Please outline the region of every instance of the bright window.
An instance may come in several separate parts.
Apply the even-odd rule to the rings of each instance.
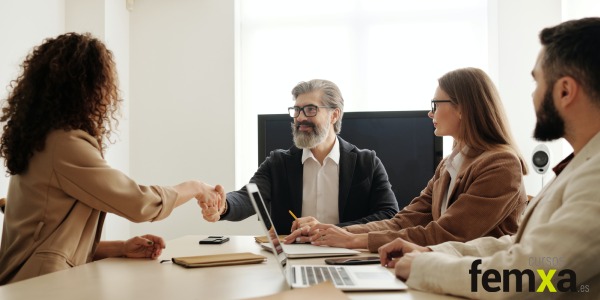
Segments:
[[[417,1],[389,0],[307,0],[299,1],[261,0],[243,1],[239,3],[240,13],[240,26],[239,97],[236,120],[237,165],[236,180],[238,187],[247,182],[257,168],[257,114],[286,113],[286,108],[293,105],[290,91],[298,82],[318,78],[331,80],[339,86],[345,99],[345,111],[429,110],[429,102],[437,85],[437,78],[451,70],[463,67],[477,67],[488,70],[487,1],[471,0],[421,0]]]

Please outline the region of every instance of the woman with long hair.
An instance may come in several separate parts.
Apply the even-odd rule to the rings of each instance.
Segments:
[[[104,159],[104,154],[114,128],[120,100],[118,90],[116,69],[112,54],[102,42],[88,34],[67,33],[45,41],[28,55],[22,66],[22,73],[11,84],[11,90],[3,107],[0,121],[4,123],[0,146],[0,154],[5,160],[6,172],[11,175],[7,198],[0,254],[0,285],[17,281],[77,266],[100,258],[117,256],[158,258],[165,245],[161,237],[150,235],[135,237],[126,241],[99,241],[106,213],[113,213],[135,222],[155,221],[166,218],[174,208],[195,197],[203,208],[217,208],[224,200],[224,192],[221,186],[213,187],[197,180],[187,181],[174,186],[149,186],[139,185],[125,174],[109,166]]]

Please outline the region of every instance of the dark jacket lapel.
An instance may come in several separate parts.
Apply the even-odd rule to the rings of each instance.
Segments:
[[[293,146],[290,150],[290,154],[286,159],[287,173],[289,182],[289,186],[291,191],[291,199],[292,211],[299,216],[302,212],[302,202],[303,180],[303,173],[302,156],[303,150]]]
[[[338,136],[338,140],[340,144],[339,178],[339,203],[338,207],[340,220],[342,220],[342,216],[344,215],[344,209],[348,200],[356,163],[357,154],[352,151],[355,147]]]

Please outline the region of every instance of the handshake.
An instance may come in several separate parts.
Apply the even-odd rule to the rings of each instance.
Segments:
[[[213,187],[203,183],[204,187],[201,192],[195,195],[198,204],[202,210],[203,218],[207,221],[211,222],[215,222],[219,220],[221,215],[226,212],[227,208],[226,195],[224,190],[221,185],[217,185]]]

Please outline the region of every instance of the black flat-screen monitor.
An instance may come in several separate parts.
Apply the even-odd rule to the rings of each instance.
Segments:
[[[434,135],[434,129],[432,121],[427,115],[428,111],[382,111],[380,112],[345,112],[343,118],[340,136],[345,140],[355,145],[359,148],[374,150],[384,165],[397,200],[401,209],[405,206],[424,189],[432,176],[443,155],[442,138]],[[269,114],[267,115],[258,115],[258,164],[262,163],[272,150],[279,149],[289,149],[293,144],[290,122],[294,120],[287,114]]]

